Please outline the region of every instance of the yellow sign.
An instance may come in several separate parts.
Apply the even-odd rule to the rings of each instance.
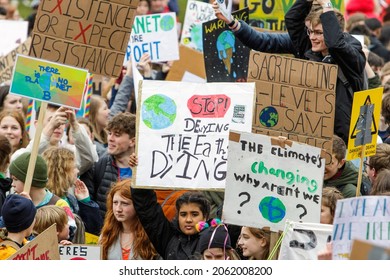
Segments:
[[[376,154],[376,146],[378,134],[382,99],[383,87],[357,92],[354,93],[354,97],[351,118],[347,156],[347,160],[352,160],[361,157],[361,153],[363,145],[366,145],[364,156],[370,156]]]

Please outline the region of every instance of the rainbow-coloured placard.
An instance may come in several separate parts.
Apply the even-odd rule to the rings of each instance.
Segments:
[[[34,102],[31,98],[28,103],[26,118],[26,132],[28,133],[30,132],[31,122],[33,107],[33,102]]]
[[[10,93],[45,102],[51,103],[76,109],[80,109],[83,97],[84,90],[88,74],[87,70],[51,62],[44,60],[21,55],[18,55],[16,61],[12,77]]]

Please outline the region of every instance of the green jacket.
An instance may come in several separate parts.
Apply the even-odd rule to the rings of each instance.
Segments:
[[[355,197],[356,197],[356,189],[358,178],[358,174],[359,174],[358,170],[352,162],[348,161],[346,161],[344,165],[340,175],[337,174],[333,177],[328,180],[324,181],[324,187],[328,187],[332,186],[335,187],[342,192],[344,198]]]

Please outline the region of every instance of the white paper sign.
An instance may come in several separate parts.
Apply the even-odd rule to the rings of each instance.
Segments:
[[[59,249],[60,259],[63,260],[101,260],[102,249],[100,245],[90,245],[80,244],[77,244],[73,245],[59,245]]]
[[[214,11],[211,4],[198,1],[190,0],[187,2],[187,6],[182,30],[181,39],[180,43],[195,50],[203,52],[203,40],[202,23],[216,18]]]
[[[228,163],[225,196],[223,208],[223,218],[226,223],[260,228],[268,227],[273,231],[283,230],[287,219],[295,221],[314,223],[319,223],[324,169],[324,159],[321,159],[321,149],[316,147],[289,141],[284,148],[276,144],[271,143],[271,137],[265,135],[230,131],[229,144]]]
[[[178,60],[179,56],[178,37],[176,19],[176,13],[163,13],[161,14],[153,14],[141,16],[136,16],[133,25],[128,48],[127,50],[126,59],[128,62],[130,55],[134,56],[134,61],[139,62],[141,57],[144,53],[149,53],[152,62],[160,62]]]
[[[334,225],[332,238],[333,242],[333,259],[349,259],[353,242],[353,240],[357,240],[368,241],[373,244],[386,247],[390,247],[390,196],[362,196],[358,197],[339,200],[338,199],[333,224]]]
[[[279,260],[318,260],[318,253],[325,250],[327,242],[331,240],[333,225],[316,223],[300,223],[287,220],[285,230],[286,233],[282,242],[279,254]]]
[[[187,189],[224,189],[225,184],[227,161],[227,152],[229,129],[235,129],[251,132],[255,88],[253,83],[197,83],[156,81],[144,80],[140,89],[141,94],[137,112],[137,142],[136,146],[139,164],[136,169],[135,187],[151,187]]]
[[[6,55],[16,48],[27,39],[28,27],[28,22],[26,21],[4,20],[0,20],[0,38],[2,38],[0,41],[0,57]]]

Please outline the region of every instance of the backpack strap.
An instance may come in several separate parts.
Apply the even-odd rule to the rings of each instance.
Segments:
[[[0,242],[0,246],[8,247],[6,246],[14,248],[16,251],[20,250],[20,249],[19,245],[15,242],[11,240],[4,240]]]
[[[56,205],[57,201],[60,200],[60,197],[56,196],[58,195],[53,194],[47,205]]]

